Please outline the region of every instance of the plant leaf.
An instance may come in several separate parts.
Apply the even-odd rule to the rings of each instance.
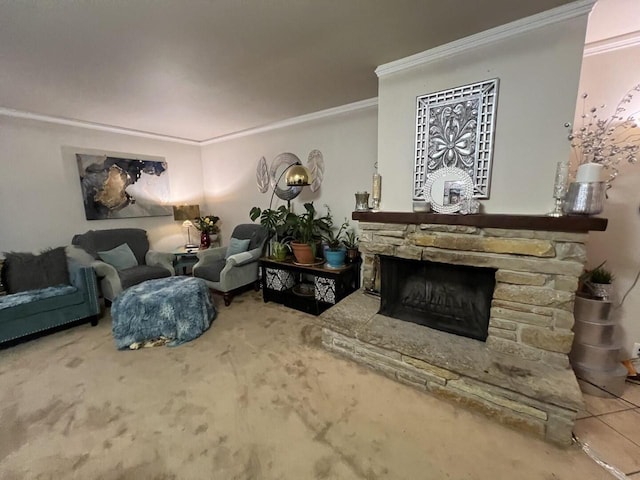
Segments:
[[[269,188],[269,173],[266,160],[264,156],[260,158],[256,171],[256,180],[258,188],[261,193],[265,193]]]
[[[312,182],[309,189],[313,192],[317,191],[320,187],[323,180],[324,172],[324,162],[322,153],[319,150],[315,149],[310,152],[307,163],[312,177]]]

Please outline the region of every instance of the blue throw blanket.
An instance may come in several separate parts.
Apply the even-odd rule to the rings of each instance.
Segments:
[[[216,314],[215,307],[212,305],[206,283],[199,279],[191,277],[169,277],[160,279],[146,281],[121,292],[114,301],[111,308],[113,336],[118,349],[127,349],[134,343],[152,340],[162,337],[171,339],[170,347],[195,339],[208,329]]]
[[[77,291],[76,287],[69,285],[59,285],[41,289],[25,291],[0,297],[0,310],[38,301],[58,296],[68,295]]]

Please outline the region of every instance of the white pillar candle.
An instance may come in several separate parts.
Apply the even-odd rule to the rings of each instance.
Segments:
[[[576,177],[576,182],[581,182],[585,183],[592,182],[598,182],[602,181],[601,176],[603,167],[601,164],[593,163],[586,163],[579,166]]]

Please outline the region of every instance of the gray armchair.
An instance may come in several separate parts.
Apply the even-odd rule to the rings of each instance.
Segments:
[[[67,252],[82,263],[87,264],[93,267],[99,280],[102,293],[106,300],[111,301],[123,290],[147,280],[166,277],[174,275],[173,260],[173,254],[158,252],[149,249],[149,243],[145,229],[124,228],[120,229],[100,230],[91,230],[83,234],[74,235],[71,243],[86,253],[83,255],[76,251]],[[124,243],[128,245],[136,258],[138,265],[126,269],[118,270],[113,266],[101,260],[98,254],[99,251],[107,251],[119,246]]]
[[[231,237],[241,240],[249,239],[248,251],[234,254],[226,257],[228,247],[221,247],[202,250],[197,253],[198,261],[193,268],[193,276],[203,279],[214,292],[223,294],[225,306],[230,305],[233,295],[252,283],[257,291],[259,287],[258,260],[262,256],[265,243],[268,235],[266,229],[260,225],[254,224],[242,224],[235,227]]]

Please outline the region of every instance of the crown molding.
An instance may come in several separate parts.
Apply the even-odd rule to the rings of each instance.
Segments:
[[[267,132],[273,130],[291,126],[325,118],[349,113],[378,106],[378,97],[368,99],[364,100],[300,116],[269,124],[259,127],[249,129],[213,138],[200,142],[200,145],[204,146],[231,140],[251,135]]]
[[[580,0],[490,29],[428,50],[414,55],[378,66],[374,72],[379,78],[429,63],[445,57],[449,57],[473,49],[509,38],[527,32],[587,14],[591,11],[596,0]]]
[[[594,42],[591,42],[585,45],[584,53],[584,57],[600,54],[607,53],[626,48],[640,45],[640,30],[621,35]]]
[[[83,128],[106,132],[115,133],[139,137],[197,146],[201,143],[194,140],[158,134],[142,131],[96,123],[69,119],[60,117],[39,114],[1,107],[0,108],[0,115],[9,117],[33,120],[67,126]]]
[[[265,125],[202,141],[151,133],[132,129],[101,124],[32,113],[8,108],[0,107],[0,116],[4,116],[38,121],[74,127],[85,128],[95,130],[177,143],[195,146],[204,146],[286,127],[311,121],[375,107],[379,104],[376,97],[308,114]]]

